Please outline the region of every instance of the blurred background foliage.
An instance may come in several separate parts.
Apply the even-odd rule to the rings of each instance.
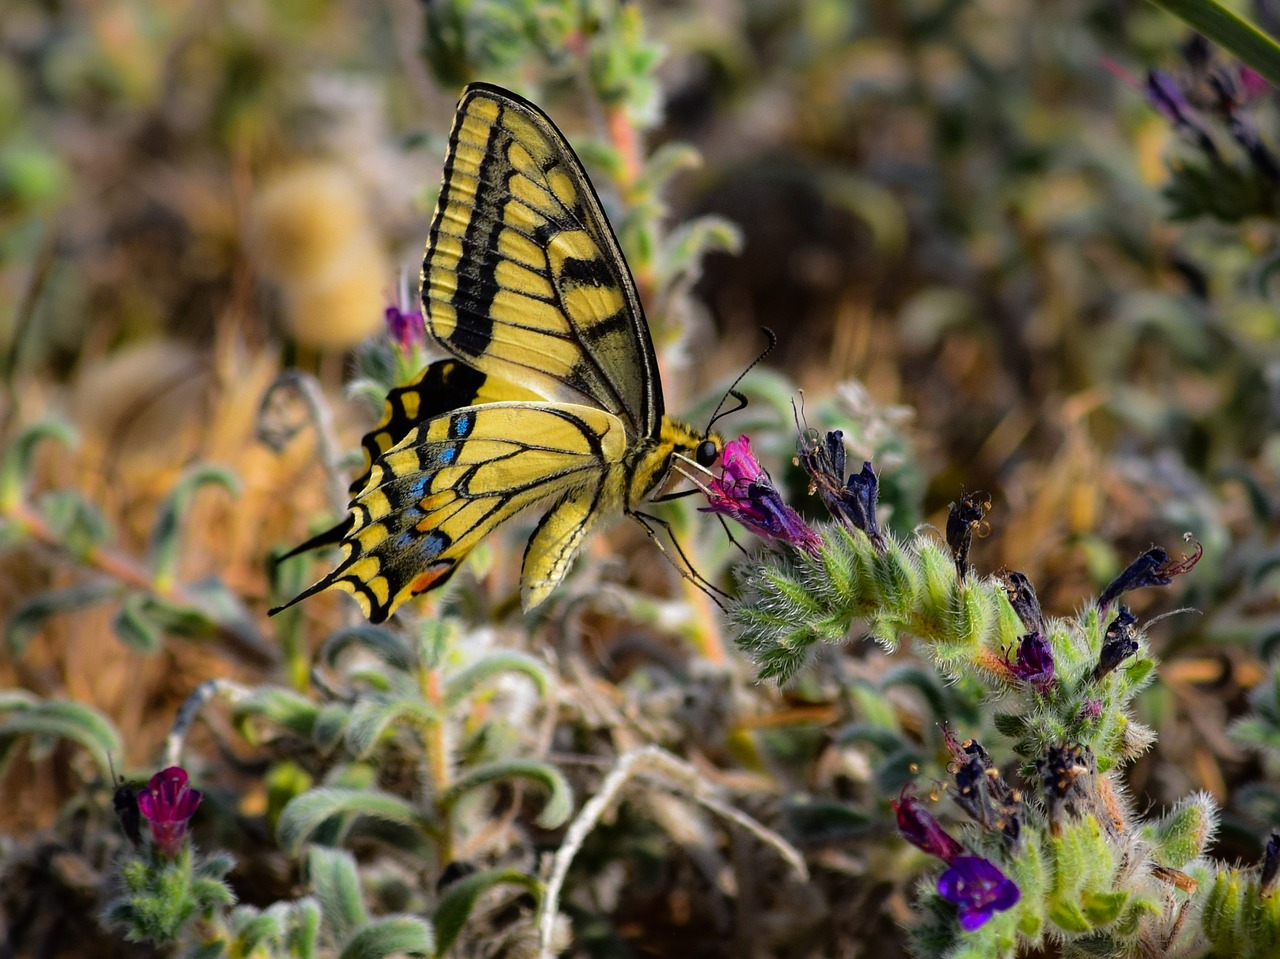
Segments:
[[[1276,181],[1239,129],[1280,148],[1275,91],[1248,92],[1238,65],[1158,8],[1132,0],[1034,4],[1028,0],[712,0],[706,3],[521,0],[7,0],[0,9],[0,427],[9,465],[0,494],[0,605],[9,627],[0,685],[93,706],[120,731],[116,764],[141,775],[156,758],[178,705],[208,677],[308,688],[312,654],[352,614],[343,597],[325,596],[270,622],[263,611],[320,568],[296,563],[270,579],[268,555],[317,528],[341,507],[342,457],[371,423],[370,389],[345,393],[353,369],[385,387],[397,378],[393,345],[355,347],[381,330],[387,303],[411,303],[456,95],[473,78],[509,85],[543,105],[582,149],[648,302],[670,407],[703,422],[728,380],[758,353],[766,324],[781,344],[746,384],[755,404],[733,421],[806,510],[790,403],[801,395],[810,425],[841,429],[880,472],[889,527],[944,526],[946,505],[966,489],[990,490],[996,505],[974,563],[1025,571],[1049,612],[1066,615],[1142,549],[1194,530],[1206,553],[1180,594],[1135,597],[1144,618],[1188,606],[1151,632],[1165,665],[1140,705],[1161,744],[1128,771],[1140,807],[1208,789],[1228,810],[1219,855],[1257,858],[1257,836],[1280,810],[1274,658],[1279,655],[1280,359]],[[520,538],[500,536],[438,606],[457,616],[469,643],[527,648],[554,665],[571,701],[554,741],[580,794],[592,792],[602,763],[640,742],[657,742],[695,762],[740,803],[812,853],[812,886],[783,882],[779,863],[700,823],[664,793],[634,799],[583,848],[572,912],[583,955],[646,955],[681,940],[688,955],[740,955],[754,941],[776,955],[845,955],[869,940],[896,954],[915,854],[866,840],[887,830],[887,800],[912,763],[940,770],[939,720],[983,733],[975,697],[861,643],[843,647],[786,690],[754,686],[705,600],[683,587],[629,527],[599,538],[553,610],[527,623],[515,611]],[[95,884],[49,854],[70,849],[87,869],[106,865],[110,783],[69,744],[13,743],[21,724],[7,732],[0,818],[6,876],[30,879],[34,893],[4,892],[6,913],[44,931],[51,956],[62,934],[102,937],[83,908]],[[281,851],[245,852],[276,802],[262,771],[278,760],[237,740],[232,723],[213,721],[192,733],[220,814],[206,836],[243,856],[232,886],[254,906],[284,896],[297,879]],[[270,416],[287,424],[277,444],[259,441],[262,397],[290,364],[316,378],[326,414],[287,389]],[[734,551],[690,508],[674,517],[704,573],[723,572]],[[1148,70],[1160,70],[1188,99],[1182,118],[1148,93]],[[1241,83],[1231,110],[1203,90],[1214,70]],[[1275,33],[1280,7],[1262,0],[1240,5]],[[525,866],[546,835],[525,836]]]

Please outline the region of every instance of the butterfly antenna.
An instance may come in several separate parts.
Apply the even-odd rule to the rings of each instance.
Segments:
[[[769,327],[759,327],[769,341],[768,345],[738,376],[733,382],[717,406],[710,419],[706,431],[710,432],[711,428],[719,419],[744,409],[748,404],[748,399],[735,388],[749,372],[772,352],[778,342],[777,336]],[[731,395],[737,401],[737,405],[727,410],[721,410]]]

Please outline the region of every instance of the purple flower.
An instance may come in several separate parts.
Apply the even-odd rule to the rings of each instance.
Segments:
[[[878,495],[878,480],[869,462],[864,462],[861,472],[848,476],[847,484],[844,477],[845,455],[842,432],[838,430],[829,432],[821,442],[815,429],[804,430],[797,445],[797,457],[810,479],[810,494],[817,493],[833,517],[839,521],[866,534],[875,549],[880,552],[885,551],[885,542],[878,529],[876,510]]]
[[[960,843],[947,833],[938,821],[911,792],[911,783],[902,788],[899,800],[891,800],[891,806],[895,812],[899,829],[906,840],[926,852],[949,862],[965,852]]]
[[[150,823],[154,842],[164,855],[174,859],[180,851],[186,835],[188,823],[201,802],[202,793],[190,788],[187,773],[182,767],[172,766],[154,775],[146,787],[137,793],[137,805],[142,814]]]
[[[770,478],[750,451],[749,439],[745,435],[726,444],[723,453],[723,472],[720,478],[710,480],[704,488],[709,505],[700,510],[728,516],[763,538],[786,543],[816,556],[821,546],[821,540],[796,512],[786,505]]]
[[[1016,677],[1032,686],[1040,694],[1045,696],[1054,685],[1055,666],[1050,645],[1037,630],[1021,637],[1015,659],[1009,663],[1006,653],[1006,661]]]
[[[388,335],[404,353],[408,353],[424,341],[425,333],[422,312],[403,310],[396,304],[390,304],[385,309],[384,314]]]
[[[1195,551],[1189,556],[1185,555],[1178,561],[1171,560],[1167,551],[1160,547],[1153,547],[1136,559],[1102,591],[1098,599],[1098,608],[1105,609],[1123,593],[1138,588],[1170,585],[1173,577],[1190,571],[1203,555],[1203,546],[1188,535],[1183,538],[1195,543]]]
[[[1020,891],[1014,882],[1006,877],[995,865],[980,856],[957,856],[938,879],[937,890],[942,898],[958,906],[960,924],[964,930],[976,930],[987,922],[994,912],[1008,910],[1020,900]]]

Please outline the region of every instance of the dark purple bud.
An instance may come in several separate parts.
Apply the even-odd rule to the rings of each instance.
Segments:
[[[137,803],[142,815],[150,822],[153,840],[162,853],[170,858],[175,858],[182,849],[189,821],[201,802],[202,793],[189,787],[189,776],[182,767],[174,766],[155,774],[137,796]]]
[[[845,520],[866,534],[874,547],[880,552],[884,551],[886,543],[878,529],[876,510],[878,499],[878,479],[870,463],[864,461],[861,471],[848,477],[845,489],[839,500]]]
[[[1050,645],[1038,632],[1032,632],[1021,637],[1015,659],[1010,663],[1006,657],[1006,661],[1015,676],[1030,685],[1041,695],[1046,695],[1054,685],[1055,666]]]
[[[1117,615],[1107,627],[1099,657],[1099,661],[1092,674],[1092,681],[1098,682],[1121,665],[1124,661],[1139,651],[1135,628],[1136,618],[1127,606],[1121,605],[1117,611]]]
[[[1144,587],[1169,585],[1174,577],[1190,571],[1203,555],[1203,546],[1191,539],[1195,544],[1195,550],[1190,556],[1184,555],[1181,560],[1172,561],[1167,551],[1160,547],[1153,547],[1136,559],[1103,590],[1098,600],[1098,607],[1104,610],[1118,597],[1131,590]]]
[[[940,896],[958,907],[960,924],[963,929],[971,931],[979,928],[989,920],[994,912],[1008,910],[1020,900],[1020,891],[1014,882],[1006,877],[998,868],[986,859],[975,856],[959,856],[952,861],[948,869],[939,877],[937,889]]]
[[[878,480],[869,462],[864,462],[861,472],[850,476],[846,482],[844,477],[845,453],[841,431],[828,432],[821,441],[816,430],[808,429],[803,432],[797,444],[797,458],[810,480],[809,493],[818,495],[834,519],[867,535],[874,548],[881,553],[885,548],[884,540],[878,529],[876,510],[878,495]]]
[[[1034,588],[1027,577],[1022,572],[1004,570],[1000,576],[1010,604],[1027,630],[1041,633],[1045,632],[1043,613]]]
[[[984,492],[976,491],[963,495],[959,501],[951,504],[946,530],[946,539],[952,551],[958,577],[963,581],[969,570],[968,558],[974,532],[979,531],[979,535],[986,535],[985,517],[991,506],[990,496]]]
[[[1280,884],[1280,833],[1272,833],[1267,843],[1264,855],[1259,883],[1259,892],[1262,897],[1269,898]]]
[[[141,826],[141,816],[137,795],[134,789],[122,780],[113,792],[113,809],[124,833],[135,848],[140,847],[142,843]]]
[[[710,480],[703,488],[709,504],[700,510],[728,516],[765,539],[782,542],[816,555],[821,547],[821,540],[802,518],[783,501],[780,494],[751,452],[748,437],[742,436],[737,440],[728,442],[724,448],[722,477]]]
[[[1062,823],[1065,818],[1077,819],[1096,810],[1096,766],[1091,749],[1086,745],[1070,743],[1050,748],[1035,763],[1040,780],[1046,812],[1053,835],[1060,835]]]
[[[976,822],[985,829],[1002,833],[1005,842],[1011,847],[1016,847],[1020,841],[1021,821],[1021,794],[1007,783],[984,748],[974,739],[960,744],[949,730],[944,730],[944,740],[955,761],[949,766],[955,778],[955,785],[950,791],[953,800]]]
[[[904,839],[926,852],[949,862],[965,852],[960,843],[947,833],[938,821],[911,792],[911,783],[902,788],[899,800],[891,800],[891,806],[895,812],[899,829]]]

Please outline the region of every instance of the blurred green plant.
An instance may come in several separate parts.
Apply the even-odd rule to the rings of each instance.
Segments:
[[[103,513],[76,489],[55,490],[30,503],[27,493],[38,446],[53,439],[68,447],[75,443],[74,429],[62,420],[48,420],[31,425],[17,434],[0,460],[0,547],[15,549],[37,546],[54,551],[89,572],[94,577],[75,586],[38,592],[21,602],[5,619],[6,642],[11,653],[19,656],[49,618],[113,600],[121,604],[112,624],[115,634],[126,645],[143,652],[155,652],[165,634],[206,641],[216,639],[252,661],[265,662],[272,658],[251,615],[237,596],[217,579],[178,584],[177,569],[181,553],[183,519],[198,489],[214,484],[234,494],[239,486],[231,472],[213,465],[189,468],[162,505],[153,526],[148,558],[145,566],[109,547],[113,532]]]

